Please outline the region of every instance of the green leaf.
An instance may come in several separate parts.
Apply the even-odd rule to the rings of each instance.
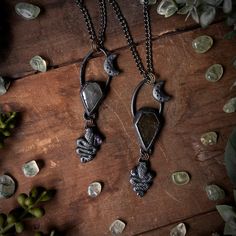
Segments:
[[[231,220],[233,218],[235,218],[236,220],[236,215],[235,208],[231,206],[225,205],[217,205],[216,208],[219,213],[224,221],[227,222]]]
[[[236,190],[234,188],[233,193],[235,202],[236,204]]]
[[[214,20],[215,19],[216,11],[215,7],[211,6],[206,6],[208,7],[204,7],[202,14],[200,16],[200,23],[203,28],[205,28],[209,26]]]
[[[55,191],[53,190],[46,190],[48,191],[44,191],[40,197],[40,201],[45,202],[51,200],[55,194]]]
[[[232,10],[232,0],[224,0],[223,7],[223,12],[227,14],[231,12]]]
[[[224,229],[224,235],[232,235],[230,236],[236,235],[236,228],[231,226],[231,224],[230,223],[226,223]]]
[[[190,11],[191,11],[192,7],[185,5],[187,6],[185,6],[178,10],[177,14],[185,15],[186,14]]]
[[[225,164],[227,172],[228,175],[235,187],[236,185],[236,129],[234,129],[229,138],[225,149],[224,160],[225,158]]]
[[[236,37],[236,30],[235,30],[228,32],[224,37],[224,39],[230,40],[231,39],[235,37]]]

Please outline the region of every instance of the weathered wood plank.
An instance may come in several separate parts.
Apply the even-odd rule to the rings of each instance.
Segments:
[[[224,222],[216,211],[214,211],[209,213],[193,217],[184,221],[185,225],[186,223],[187,231],[187,235],[196,236],[204,236],[208,235],[210,236],[212,233],[217,232],[221,234],[223,232],[222,230],[224,226]],[[158,236],[169,235],[170,232],[172,228],[176,226],[179,223],[177,223],[162,228],[139,234],[139,236]]]
[[[17,192],[26,191],[35,184],[41,184],[51,187],[55,187],[58,191],[56,200],[53,204],[48,206],[47,214],[42,224],[35,223],[35,227],[44,228],[50,221],[62,228],[69,227],[68,235],[92,236],[109,235],[108,229],[113,220],[120,218],[128,223],[124,235],[133,235],[170,224],[215,209],[215,203],[208,200],[204,191],[205,184],[216,183],[228,191],[226,202],[230,200],[232,186],[227,178],[223,162],[223,153],[227,138],[235,123],[235,114],[224,114],[222,108],[226,100],[232,95],[229,90],[235,79],[235,71],[231,64],[236,47],[236,42],[222,40],[224,33],[222,24],[217,24],[207,30],[199,30],[169,37],[164,37],[154,42],[154,63],[163,79],[167,79],[166,90],[174,97],[165,107],[166,123],[151,160],[153,169],[157,171],[157,176],[151,189],[143,199],[137,198],[133,192],[128,181],[130,169],[134,166],[137,161],[139,151],[132,124],[132,119],[130,111],[130,100],[133,89],[140,79],[130,54],[128,50],[121,50],[118,62],[123,73],[113,81],[110,93],[101,108],[98,124],[106,139],[96,159],[91,163],[85,165],[81,164],[75,154],[75,139],[84,132],[83,110],[79,94],[79,63],[54,70],[47,73],[34,75],[15,82],[9,92],[0,98],[1,104],[5,103],[22,112],[22,122],[14,136],[8,141],[5,149],[0,151],[1,158],[0,165],[1,173],[10,172],[19,181],[19,187]],[[215,46],[209,53],[202,55],[196,55],[191,49],[192,38],[204,33],[214,36]],[[21,172],[21,164],[32,159],[42,159],[46,164],[37,178],[26,179]],[[222,80],[216,83],[209,83],[204,78],[204,72],[209,65],[216,62],[224,65],[226,71]],[[221,134],[217,146],[207,148],[202,146],[199,141],[200,134],[213,129]],[[170,180],[171,173],[177,170],[186,170],[192,175],[192,180],[187,186],[177,187]],[[104,181],[104,192],[96,199],[87,198],[87,185],[94,180]],[[88,78],[103,78],[102,64],[104,59],[99,57],[92,61],[88,73]],[[139,103],[152,104],[151,92],[148,88]],[[15,204],[13,199],[2,201],[1,210],[6,211]],[[143,55],[144,48],[139,48]]]
[[[4,24],[4,30],[0,33],[4,40],[0,46],[0,53],[1,57],[0,68],[0,74],[4,76],[15,77],[21,77],[28,73],[32,73],[32,69],[29,65],[29,60],[36,55],[40,55],[44,57],[50,62],[50,66],[58,66],[75,62],[84,57],[90,47],[88,43],[88,37],[83,18],[74,0],[67,1],[63,0],[52,0],[30,1],[42,7],[43,12],[37,20],[27,21],[19,17],[14,11],[14,6],[19,0],[13,0],[11,1],[0,1],[1,14],[3,19],[0,24]],[[138,1],[123,1],[119,1],[123,12],[126,17],[135,40],[138,42],[144,39],[142,8]],[[196,25],[190,20],[185,23],[184,17],[178,16],[171,18],[167,20],[162,17],[157,15],[156,10],[156,5],[152,9],[152,19],[153,37],[155,37],[187,27],[191,27]],[[126,46],[126,42],[124,39],[123,34],[110,6],[108,8],[108,15],[109,19],[107,31],[107,47],[111,49],[115,49]],[[99,15],[97,4],[92,0],[86,2],[91,12],[95,23],[97,24]]]

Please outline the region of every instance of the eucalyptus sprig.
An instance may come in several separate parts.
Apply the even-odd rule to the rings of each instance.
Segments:
[[[16,112],[9,112],[5,113],[0,111],[0,147],[1,149],[4,145],[4,140],[9,137],[12,133],[12,131],[15,127],[17,116],[18,113]]]
[[[19,194],[17,198],[17,202],[18,202],[20,206],[10,211],[11,212],[7,215],[3,213],[0,214],[0,236],[13,235],[17,233],[21,233],[23,232],[25,227],[24,226],[25,220],[29,219],[30,218],[40,218],[44,216],[45,212],[44,207],[43,209],[40,205],[44,202],[51,200],[54,195],[54,191],[52,190],[46,190],[45,188],[39,187],[34,187],[30,192],[28,195],[24,193]]]
[[[236,236],[236,210],[235,206],[223,205],[217,205],[216,208],[219,213],[224,221],[225,221],[224,234],[225,235],[229,235]],[[236,190],[234,190],[234,199],[236,203]]]
[[[234,29],[225,36],[227,38],[231,38],[236,36],[236,0],[162,0],[158,5],[157,10],[158,14],[163,15],[166,17],[169,17],[177,13],[177,14],[186,15],[186,20],[191,16],[194,21],[199,24],[204,28],[210,25],[214,20],[216,18],[217,12],[222,12],[226,19],[227,25],[232,26]]]

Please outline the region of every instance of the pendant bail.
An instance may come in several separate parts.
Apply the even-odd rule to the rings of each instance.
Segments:
[[[140,156],[138,162],[143,161],[148,161],[150,158],[151,150],[147,151],[149,152],[144,151],[141,147],[140,150]]]
[[[151,72],[147,72],[144,78],[146,84],[153,86],[156,82],[156,78],[155,74]]]

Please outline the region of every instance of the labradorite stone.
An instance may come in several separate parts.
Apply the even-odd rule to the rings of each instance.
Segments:
[[[219,64],[215,64],[211,66],[210,66],[207,70],[205,74],[206,81],[207,79],[210,82],[215,82],[219,80],[220,80],[223,75],[224,69],[223,71],[223,66]]]
[[[218,186],[214,184],[210,185],[207,185],[205,189],[206,192],[209,200],[214,201],[221,200],[225,198],[225,193],[223,189],[222,189]]]
[[[236,111],[236,97],[235,97],[233,98],[232,98],[224,105],[223,110],[224,112],[228,113],[232,113]]]
[[[144,145],[145,149],[149,149],[148,148],[152,143],[160,127],[160,123],[155,113],[153,112],[142,112],[140,117],[137,122],[136,127],[137,125],[137,130],[139,134],[139,137]]]
[[[82,95],[83,103],[88,114],[92,113],[97,107],[99,104],[99,103],[103,96],[103,92],[102,92],[101,88],[98,83],[94,82],[87,82],[83,88],[82,93]]]
[[[208,132],[206,133],[205,133],[201,136],[200,141],[201,141],[203,145],[207,146],[209,145],[213,145],[217,143],[218,138],[218,134],[215,132]]]
[[[198,37],[192,41],[192,46],[196,53],[204,53],[208,51],[212,46],[213,44],[213,40],[210,36],[204,35]]]
[[[12,196],[15,192],[16,185],[15,182],[10,176],[6,175],[2,175],[1,177],[0,175],[0,199],[4,198],[8,198]]]
[[[174,172],[172,175],[172,180],[174,184],[179,185],[184,185],[188,183],[189,183],[190,179],[190,178],[189,174],[185,171],[177,171],[178,172]]]

